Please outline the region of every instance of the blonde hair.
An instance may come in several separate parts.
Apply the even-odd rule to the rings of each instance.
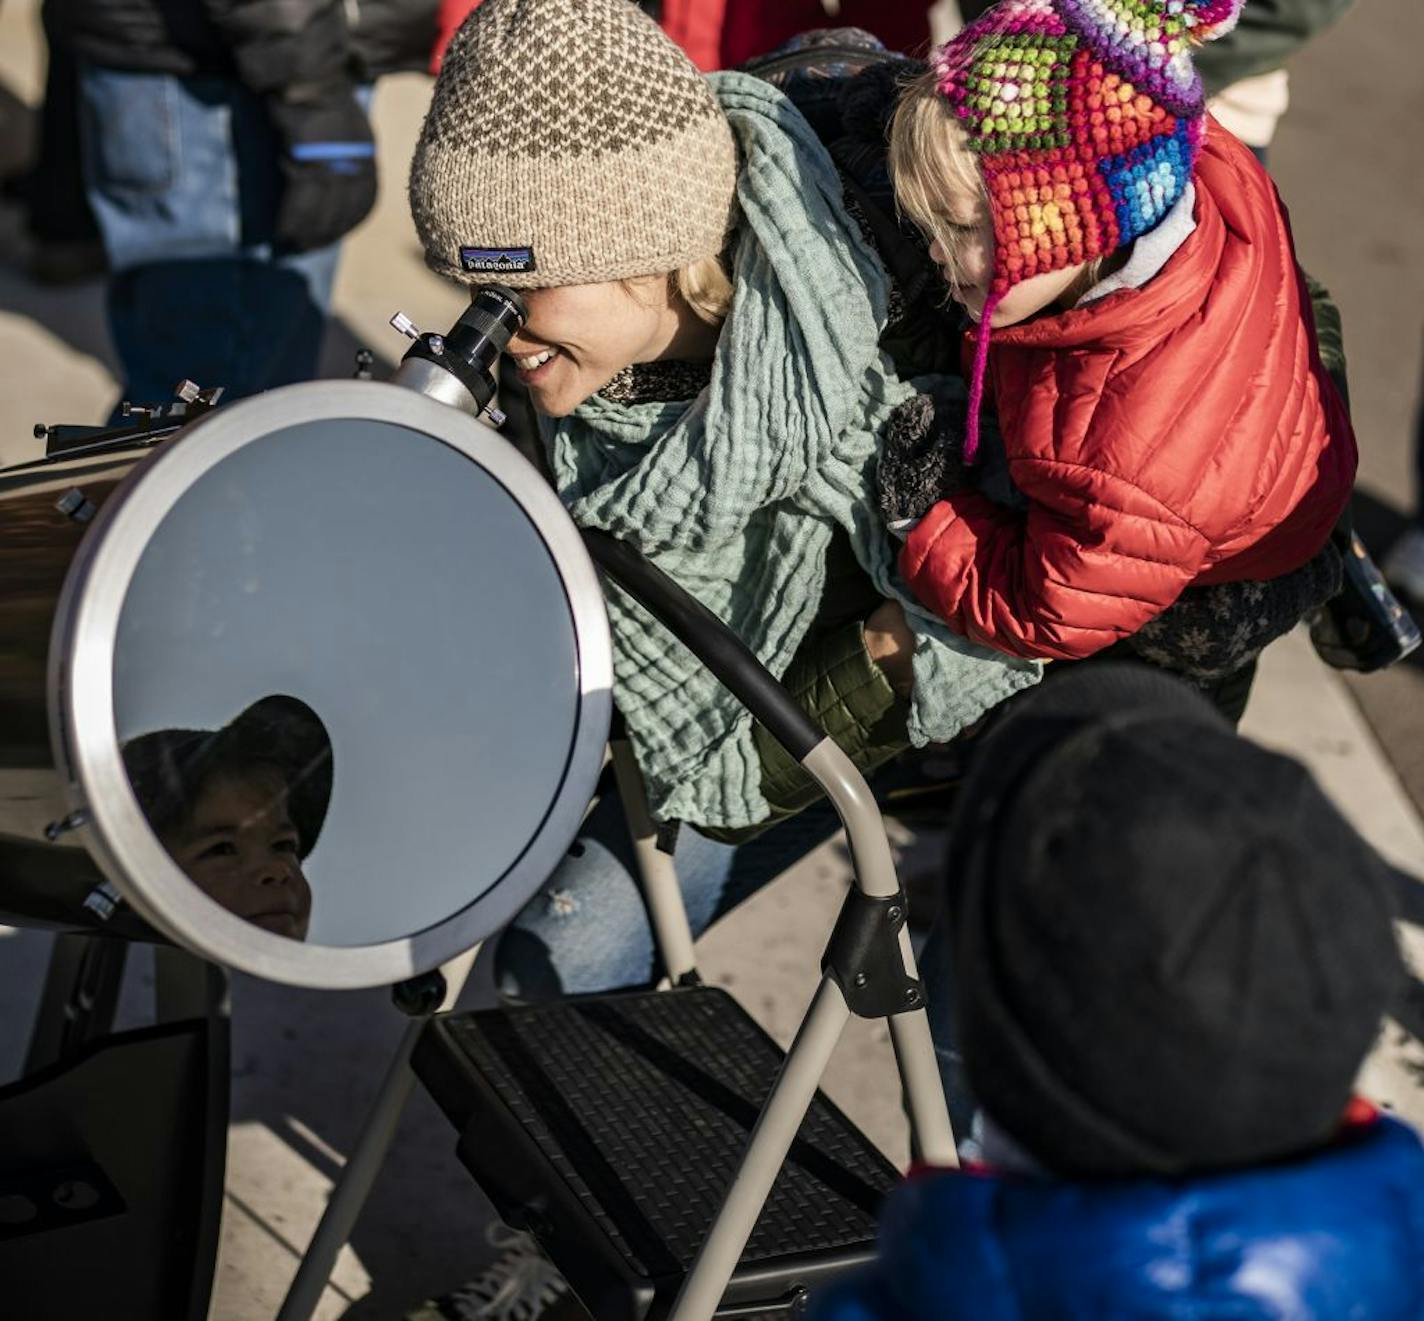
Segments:
[[[938,91],[939,74],[932,70],[905,85],[891,122],[888,161],[898,208],[931,242],[937,242],[945,254],[948,278],[956,282],[963,274],[962,258],[966,244],[978,236],[980,225],[955,219],[970,201],[975,212],[989,208],[988,191],[963,126],[949,102]]]
[[[890,128],[888,163],[899,209],[931,242],[938,242],[944,253],[947,277],[953,285],[963,282],[963,255],[967,244],[979,237],[979,224],[956,219],[971,201],[976,214],[990,209],[989,193],[975,152],[970,148],[967,132],[950,102],[938,92],[939,74],[932,70],[904,86]],[[1089,259],[1073,287],[1081,293],[1098,281],[1105,259]]]
[[[715,327],[721,325],[729,313],[733,295],[733,287],[720,259],[716,257],[703,257],[667,275],[669,294],[682,299],[701,320]],[[635,299],[639,298],[638,288],[650,277],[628,277],[618,281],[624,292]]]
[[[677,293],[700,319],[713,326],[719,326],[729,313],[733,295],[733,287],[720,259],[714,256],[698,259],[674,273],[673,279]]]

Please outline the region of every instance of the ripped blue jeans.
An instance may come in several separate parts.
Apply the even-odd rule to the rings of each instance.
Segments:
[[[662,974],[648,915],[637,881],[631,840],[617,794],[606,794],[591,812],[570,850],[541,891],[501,935],[495,950],[495,983],[502,997],[523,1002],[543,1002],[560,996],[652,985]],[[679,832],[673,859],[694,938],[839,830],[841,824],[830,804],[823,800],[740,846],[713,842],[685,825]],[[956,1134],[968,1134],[976,1105],[964,1075],[953,1020],[949,931],[943,918],[934,924],[920,960],[936,1052]]]
[[[593,809],[567,855],[543,888],[500,937],[495,956],[496,985],[505,997],[529,1001],[650,984],[662,976],[649,919],[638,884],[631,841],[618,795],[607,793]],[[829,803],[823,801],[740,845],[718,843],[683,825],[676,841],[674,861],[694,938],[835,833],[841,825]]]

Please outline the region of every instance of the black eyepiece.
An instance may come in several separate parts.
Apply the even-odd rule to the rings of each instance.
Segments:
[[[507,287],[492,284],[477,287],[471,302],[445,338],[444,351],[450,368],[474,395],[478,408],[483,409],[493,397],[496,389],[494,363],[527,318],[527,310],[519,295]]]
[[[397,373],[396,380],[451,403],[463,402],[449,394],[460,395],[460,386],[473,400],[475,414],[485,409],[496,393],[495,361],[527,318],[527,310],[519,294],[505,286],[492,284],[477,286],[470,304],[446,335],[421,334],[403,358],[402,371]],[[429,368],[441,369],[458,382],[458,387],[437,371],[432,374]]]
[[[527,319],[527,310],[523,301],[516,292],[504,286],[491,284],[477,287],[469,306],[461,316],[447,338],[447,343],[473,364],[476,360],[486,367],[491,366],[495,357],[506,349],[510,339]]]

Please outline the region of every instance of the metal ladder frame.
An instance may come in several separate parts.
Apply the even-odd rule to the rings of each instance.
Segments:
[[[845,829],[856,882],[846,900],[903,901],[883,820],[864,777],[835,742],[823,733],[726,625],[632,548],[601,531],[584,530],[584,541],[597,566],[669,628],[787,749],[826,792]],[[853,1009],[835,970],[827,966],[764,1106],[714,1222],[672,1307],[669,1321],[711,1321]],[[409,1057],[429,1015],[413,1018],[399,1044],[381,1088],[277,1316],[277,1321],[308,1321],[382,1165],[404,1105],[415,1084]],[[659,849],[640,775],[625,742],[612,747],[614,774],[622,797],[658,951],[672,983],[694,971],[693,941],[672,858]],[[957,1155],[922,994],[904,1008],[886,1013],[918,1158],[934,1165],[957,1166]],[[452,1007],[468,977],[477,949],[444,966],[445,994],[435,1013]],[[918,985],[918,971],[906,926],[898,927],[899,973],[904,983]]]

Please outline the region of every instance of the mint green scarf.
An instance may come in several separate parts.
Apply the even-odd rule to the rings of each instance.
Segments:
[[[719,339],[709,387],[692,403],[616,405],[596,395],[567,418],[546,423],[552,468],[562,497],[579,525],[602,528],[636,547],[733,628],[776,676],[783,674],[822,604],[828,547],[835,527],[847,530],[860,563],[883,595],[903,601],[917,638],[909,735],[914,743],[946,741],[1015,691],[1037,682],[1040,666],[972,645],[920,610],[895,576],[895,546],[879,515],[875,495],[876,436],[892,409],[911,394],[877,346],[889,292],[887,275],[845,211],[836,167],[806,121],[780,92],[748,74],[721,74],[711,80],[737,137],[742,159],[733,305]],[[613,588],[608,602],[615,647],[615,692],[657,817],[728,828],[753,825],[767,816],[749,715],[668,632],[623,593]]]

